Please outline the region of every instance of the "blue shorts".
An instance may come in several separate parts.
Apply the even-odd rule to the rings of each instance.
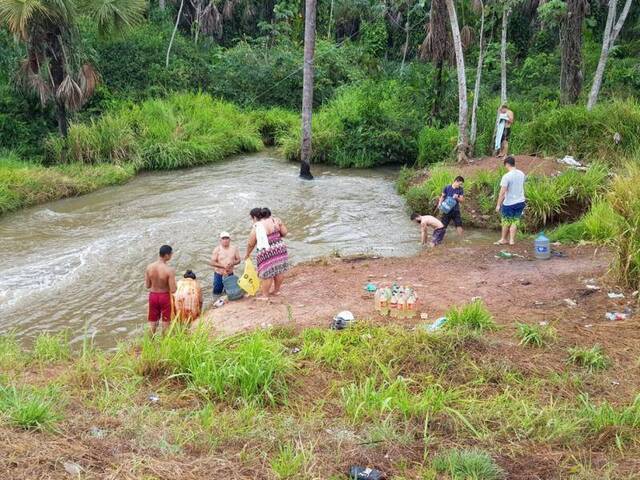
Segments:
[[[434,246],[441,244],[443,240],[447,229],[448,228],[444,227],[443,228],[435,229],[432,234],[432,242]]]
[[[213,283],[213,295],[221,295],[224,291],[224,289],[223,278],[227,276],[228,275],[222,275],[216,272],[214,272]]]
[[[518,223],[522,215],[526,205],[525,201],[516,204],[510,205],[502,205],[501,210],[502,220],[503,224],[514,224]]]

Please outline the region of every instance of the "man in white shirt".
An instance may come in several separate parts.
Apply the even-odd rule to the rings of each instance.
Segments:
[[[502,235],[500,240],[495,244],[502,245],[509,243],[509,245],[514,245],[517,228],[520,223],[523,212],[526,205],[525,197],[524,184],[526,177],[524,173],[515,167],[515,159],[511,155],[504,159],[504,164],[508,171],[502,178],[500,184],[500,191],[495,211],[501,213],[502,219]]]

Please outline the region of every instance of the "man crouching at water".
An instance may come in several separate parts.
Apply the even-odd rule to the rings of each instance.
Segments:
[[[443,241],[446,230],[443,223],[435,217],[430,215],[426,215],[422,216],[416,213],[411,215],[410,219],[421,226],[421,241],[423,245],[427,244],[428,226],[433,229],[431,241],[429,245],[435,247]]]
[[[155,333],[157,329],[159,321],[162,321],[163,331],[168,330],[172,316],[172,295],[176,290],[175,270],[167,265],[172,256],[172,247],[168,245],[163,245],[159,251],[159,258],[154,262],[147,266],[145,273],[145,285],[149,292],[148,317],[151,332]]]

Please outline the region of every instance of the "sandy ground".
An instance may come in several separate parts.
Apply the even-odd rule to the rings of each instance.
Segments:
[[[621,307],[620,302],[609,300],[603,291],[592,293],[585,289],[586,280],[594,278],[600,285],[610,259],[607,253],[587,246],[570,248],[554,247],[566,255],[545,261],[535,260],[528,242],[506,250],[523,256],[512,259],[500,259],[495,256],[503,247],[488,245],[441,247],[425,251],[417,257],[403,258],[379,258],[323,259],[296,266],[288,274],[280,297],[274,298],[268,303],[250,298],[228,303],[221,308],[208,310],[204,319],[218,332],[225,334],[268,325],[327,326],[335,314],[342,310],[350,310],[359,319],[376,318],[373,300],[367,296],[364,287],[369,281],[381,287],[396,282],[413,286],[420,297],[420,308],[432,320],[445,313],[449,307],[470,301],[474,297],[481,297],[500,323],[510,323],[517,319],[522,321],[537,320],[557,321],[567,328],[597,328],[612,325],[604,317],[604,311]],[[575,300],[578,305],[571,308],[565,301],[566,297]],[[614,322],[619,328],[626,322]]]

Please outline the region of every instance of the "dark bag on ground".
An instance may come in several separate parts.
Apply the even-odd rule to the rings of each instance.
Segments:
[[[232,301],[241,299],[244,295],[244,291],[238,286],[238,282],[239,278],[235,275],[231,275],[223,278],[223,284],[225,292],[229,300]]]

